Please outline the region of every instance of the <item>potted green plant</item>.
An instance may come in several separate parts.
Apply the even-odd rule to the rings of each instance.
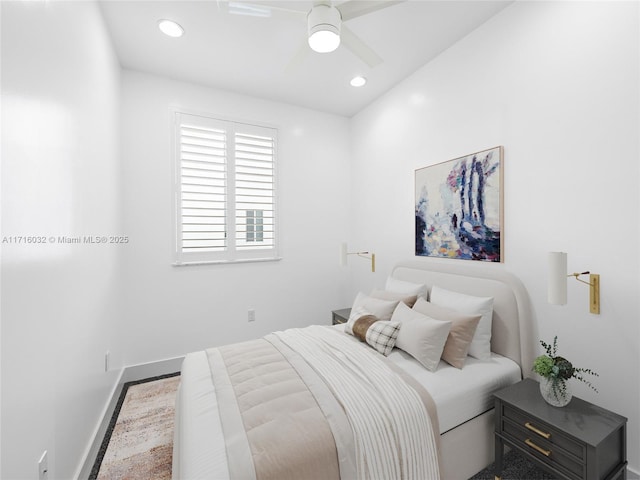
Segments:
[[[572,377],[583,382],[597,393],[597,389],[583,376],[585,374],[596,376],[599,375],[590,369],[580,368],[575,368],[569,360],[557,355],[557,336],[555,336],[552,346],[541,340],[540,343],[547,353],[538,357],[534,360],[533,370],[542,377],[540,384],[540,390],[543,397],[546,401],[552,405],[560,407],[567,405],[573,396],[568,382]]]

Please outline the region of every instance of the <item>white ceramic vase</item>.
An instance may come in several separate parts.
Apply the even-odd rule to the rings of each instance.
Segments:
[[[542,377],[540,381],[540,391],[542,396],[546,402],[556,407],[564,407],[571,401],[572,393],[569,380],[550,377],[546,378]]]

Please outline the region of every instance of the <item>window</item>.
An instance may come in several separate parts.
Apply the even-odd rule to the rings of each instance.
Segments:
[[[250,242],[259,243],[264,241],[263,228],[263,210],[247,210],[246,219],[247,230],[246,231],[246,242],[249,243]]]
[[[209,262],[224,262],[277,259],[276,239],[275,165],[276,157],[276,129],[176,112],[176,259],[178,264]]]

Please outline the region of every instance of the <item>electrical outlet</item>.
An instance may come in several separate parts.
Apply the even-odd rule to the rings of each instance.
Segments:
[[[248,321],[251,322],[255,321],[256,317],[255,316],[255,310],[253,309],[249,309],[248,312]]]
[[[42,455],[39,461],[38,462],[38,472],[39,470],[38,479],[41,480],[48,480],[48,464],[47,451],[45,450]]]
[[[105,372],[108,372],[110,367],[110,353],[108,350],[105,354],[104,364]]]

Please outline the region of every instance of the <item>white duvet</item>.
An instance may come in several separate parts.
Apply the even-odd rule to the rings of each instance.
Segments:
[[[218,415],[215,390],[212,384],[207,357],[204,351],[191,353],[185,358],[176,407],[176,421],[174,439],[173,474],[174,480],[202,479],[225,480],[229,478],[224,440]],[[493,405],[492,392],[520,380],[520,368],[516,363],[492,352],[491,359],[483,361],[468,357],[464,369],[457,369],[441,361],[436,372],[429,372],[405,352],[395,349],[388,358],[413,377],[429,391],[437,407],[441,434],[489,410]]]

